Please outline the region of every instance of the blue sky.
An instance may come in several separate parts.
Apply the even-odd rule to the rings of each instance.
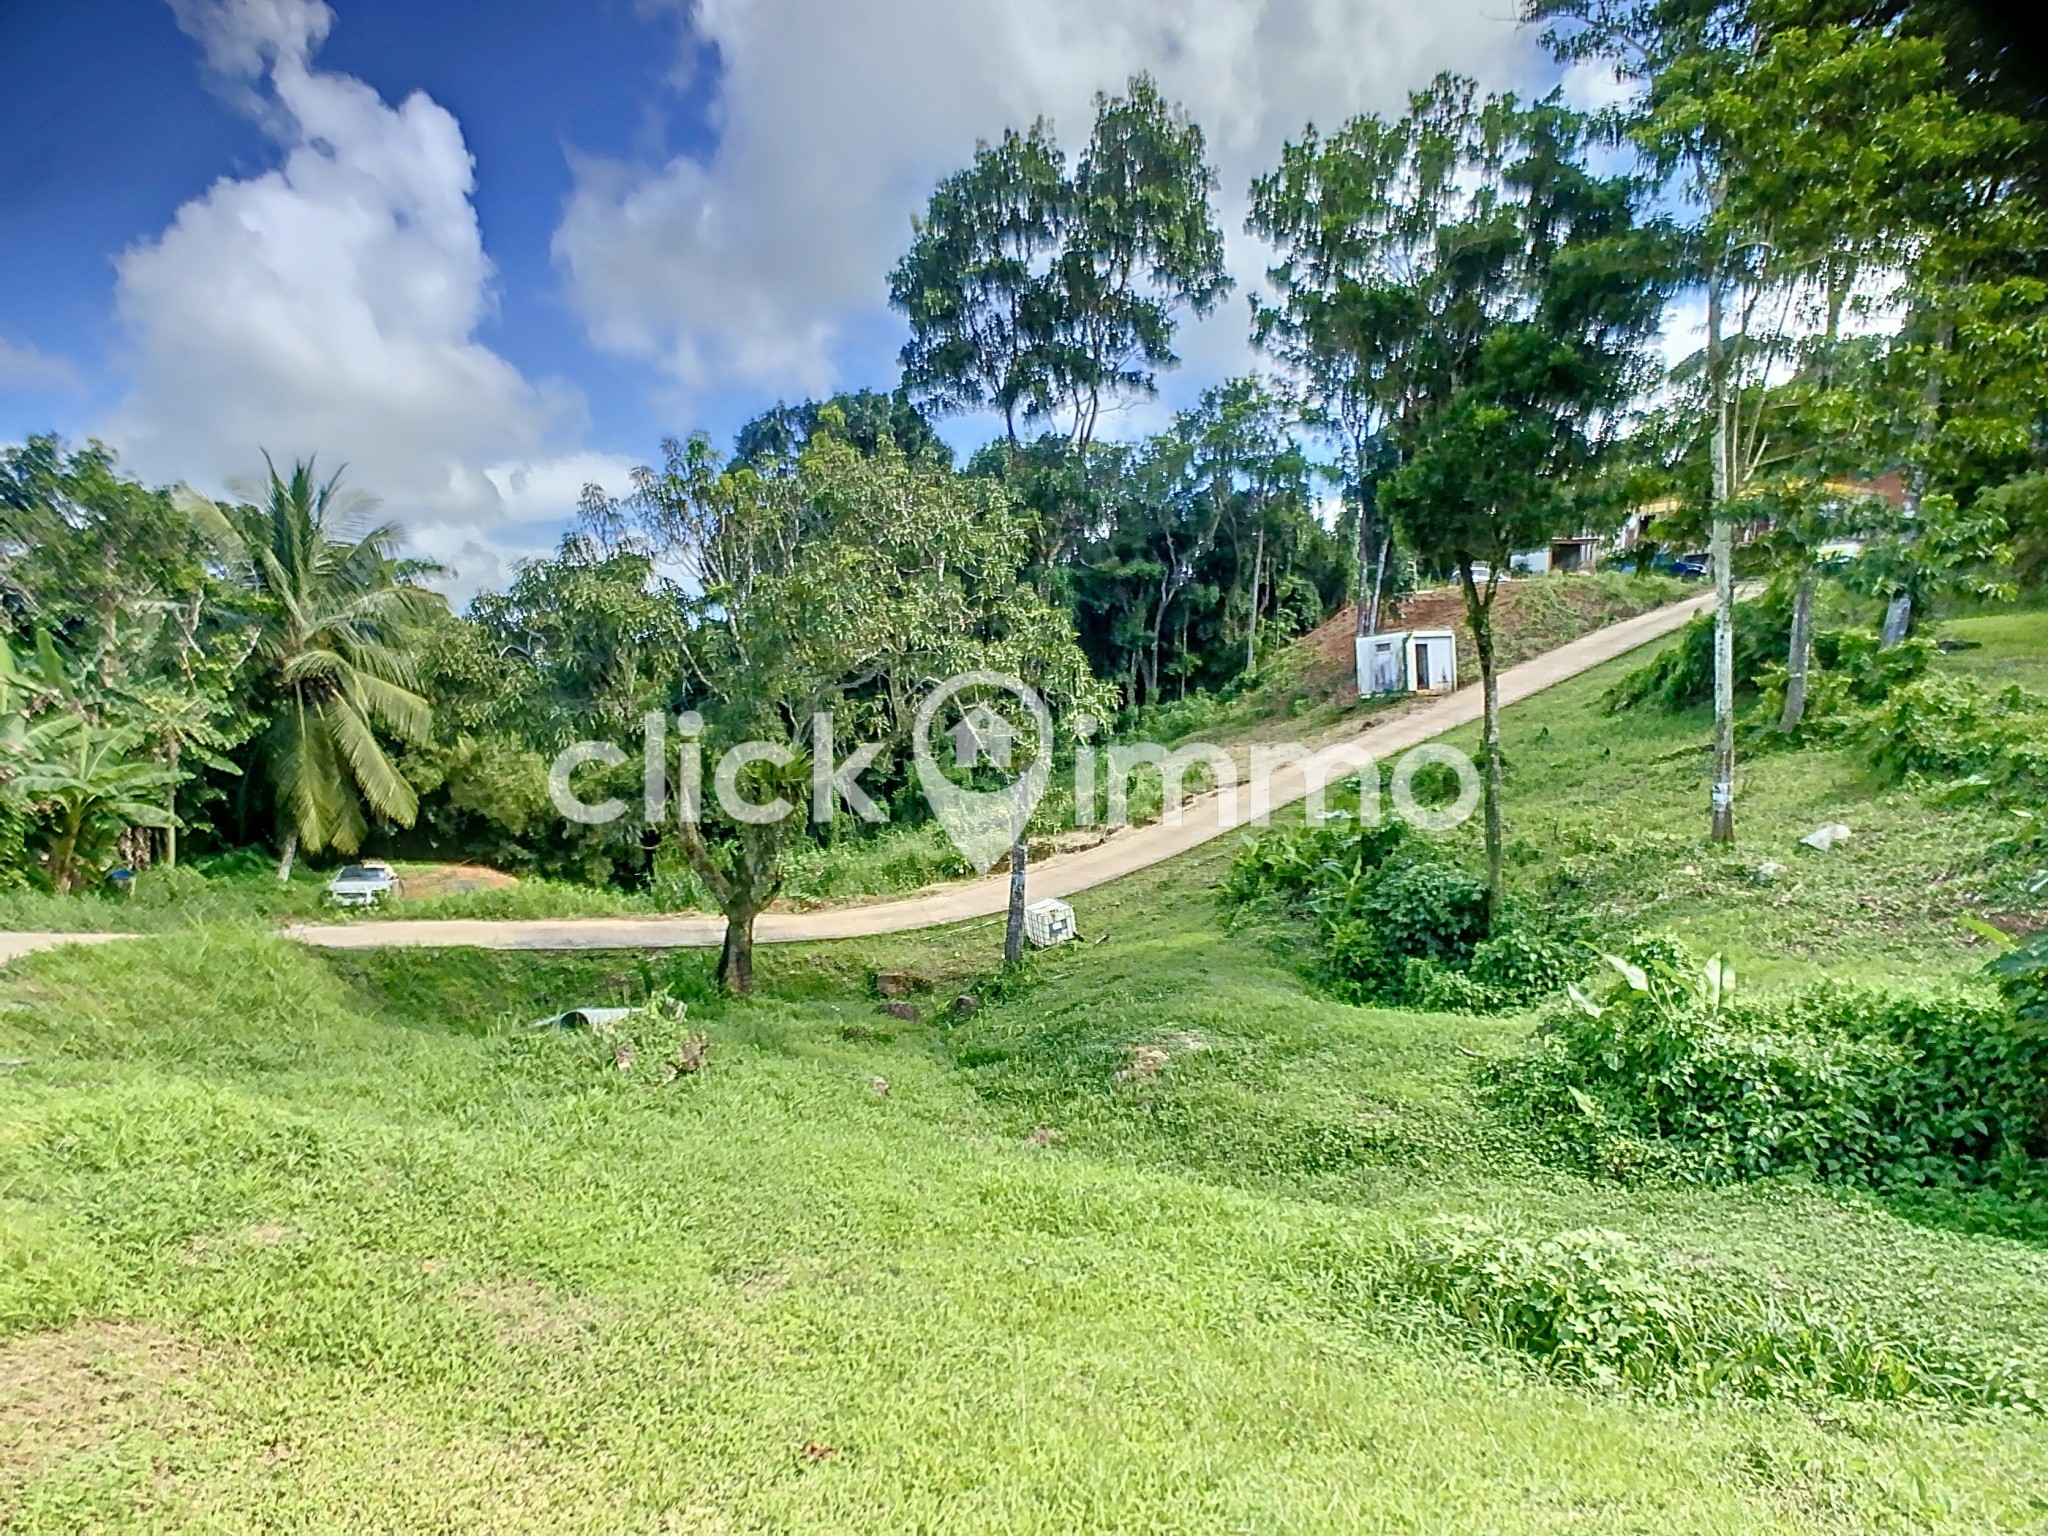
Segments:
[[[1092,95],[1148,68],[1209,132],[1238,295],[1181,341],[1185,366],[1111,430],[1141,432],[1204,385],[1248,366],[1242,288],[1262,267],[1259,248],[1239,233],[1246,184],[1306,122],[1390,109],[1438,68],[1461,69],[1494,86],[1540,84],[1547,69],[1505,0],[556,0],[69,0],[0,8],[0,402],[0,440],[40,430],[105,437],[140,474],[218,491],[260,469],[260,451],[343,460],[422,551],[455,566],[458,593],[504,580],[514,559],[550,547],[586,478],[617,486],[664,434],[702,427],[721,437],[772,400],[892,381],[902,327],[884,304],[884,278],[932,184],[988,136],[1045,112],[1068,140],[1084,134]],[[946,429],[963,446],[991,427],[970,417]]]

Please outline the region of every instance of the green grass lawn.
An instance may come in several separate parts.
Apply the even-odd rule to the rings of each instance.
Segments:
[[[1350,1009],[1315,993],[1289,926],[1233,920],[1212,898],[1229,841],[1079,898],[1084,941],[1035,957],[1022,983],[991,985],[995,922],[850,944],[763,950],[761,996],[725,1003],[708,988],[708,955],[317,954],[233,921],[137,944],[37,955],[0,976],[0,1528],[984,1532],[1970,1532],[2048,1528],[2048,1417],[1829,1398],[1660,1397],[1558,1381],[1403,1291],[1394,1258],[1446,1215],[1483,1217],[1536,1236],[1595,1226],[1624,1233],[1706,1284],[1806,1297],[1864,1328],[2048,1370],[2048,1246],[1953,1231],[1864,1195],[1796,1184],[1625,1190],[1536,1164],[1475,1093],[1483,1059],[1513,1050],[1531,1022]],[[1755,757],[1745,771],[1737,852],[1706,849],[1701,719],[1610,718],[1597,707],[1611,667],[1509,712],[1517,889],[1585,908],[1588,939],[1667,926],[1734,953],[1746,986],[1814,976],[1963,976],[1984,959],[1953,915],[2020,902],[1986,812],[1940,811],[1870,782],[1849,753]],[[636,1000],[651,981],[686,999],[711,1044],[705,1071],[661,1084],[656,1039],[623,1071],[610,1044],[521,1026],[570,1003]],[[878,1013],[868,977],[902,967],[925,979],[917,1023]],[[1857,837],[1827,857],[1792,852],[1819,819],[1848,821]],[[2048,647],[2040,617],[1959,660]]]

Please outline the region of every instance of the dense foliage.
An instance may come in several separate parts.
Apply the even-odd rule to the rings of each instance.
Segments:
[[[1500,1069],[1497,1088],[1544,1144],[1584,1166],[1619,1176],[1659,1173],[1701,1179],[1755,1178],[1787,1172],[1884,1188],[1982,1187],[2023,1202],[2048,1198],[2048,1036],[2039,1019],[1984,990],[1909,993],[1830,985],[1754,997],[1739,995],[1719,955],[1703,963],[1675,940],[1649,936],[1610,962],[1620,978],[1601,1002],[1581,993],[1551,1012],[1528,1054]]]
[[[1925,1399],[2041,1408],[2041,1386],[2022,1363],[1881,1330],[1823,1297],[1715,1283],[1658,1259],[1643,1243],[1597,1227],[1532,1236],[1469,1217],[1440,1220],[1405,1246],[1397,1273],[1398,1288],[1432,1304],[1494,1351],[1530,1359],[1561,1380],[1599,1387],[1624,1387],[1662,1398],[1721,1392],[1751,1398]]]
[[[1490,600],[1510,558],[1561,534],[1630,528],[1639,566],[1739,521],[1734,566],[1769,589],[1733,616],[1733,681],[1758,688],[1786,744],[1866,740],[1887,775],[1956,778],[2019,808],[2040,790],[2035,703],[1935,684],[1899,634],[1955,592],[2003,595],[2047,572],[2048,247],[2039,98],[1954,7],[1913,0],[1531,0],[1559,56],[1618,66],[1635,94],[1601,117],[1438,77],[1394,113],[1299,132],[1250,190],[1248,228],[1274,252],[1251,337],[1278,373],[1221,381],[1144,438],[1104,441],[1109,411],[1154,396],[1187,319],[1213,313],[1232,286],[1205,131],[1143,75],[1097,100],[1083,140],[1041,121],[1005,134],[937,184],[888,282],[911,333],[898,380],[773,407],[739,429],[730,458],[684,443],[623,499],[588,491],[572,535],[454,615],[400,535],[306,461],[221,506],[125,476],[108,448],[35,437],[0,453],[0,624],[12,658],[0,716],[0,881],[91,890],[111,871],[244,845],[313,853],[428,851],[701,903],[721,878],[633,814],[599,827],[566,823],[547,802],[546,764],[571,741],[632,739],[643,719],[717,697],[706,663],[730,612],[668,564],[713,522],[818,541],[819,562],[777,591],[825,593],[825,555],[845,560],[846,594],[906,606],[964,527],[1002,559],[947,665],[1027,631],[1059,642],[1017,646],[1125,726],[1255,692],[1276,648],[1355,602],[1361,631],[1414,581],[1458,580],[1485,680],[1494,674]],[[1506,956],[1499,750],[1487,734],[1487,929],[1468,934],[1462,876],[1409,871],[1322,903],[1331,962],[1361,994],[1470,1005],[1527,995],[1554,968],[1535,945]],[[827,655],[794,627],[777,708],[822,698],[891,732],[936,651]],[[1702,624],[1616,696],[1683,709],[1711,694],[1716,645]],[[1671,370],[1656,369],[1649,338],[1675,288],[1709,300],[1709,344]],[[791,831],[790,870],[877,836],[846,822]],[[959,468],[932,415],[981,411],[1002,430]],[[899,821],[923,816],[901,767],[881,764],[877,789]],[[1831,594],[1864,607],[1833,631],[1813,624]],[[1881,649],[1860,634],[1878,601],[1888,614]],[[909,508],[900,533],[876,513],[892,496]],[[859,537],[889,557],[866,565],[845,553]],[[1435,938],[1412,937],[1409,910],[1429,912]]]
[[[1322,976],[1333,994],[1353,1003],[1455,1012],[1490,1012],[1527,1005],[1559,989],[1578,968],[1570,948],[1523,912],[1492,908],[1485,883],[1399,821],[1360,826],[1355,816],[1339,812],[1322,824],[1272,831],[1244,843],[1222,884],[1223,900],[1240,907],[1266,902],[1310,922],[1315,933]]]

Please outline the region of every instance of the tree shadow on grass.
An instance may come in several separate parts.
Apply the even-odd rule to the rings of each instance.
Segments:
[[[1967,1235],[1990,1235],[2048,1248],[2048,1196],[2017,1197],[1986,1189],[1921,1189],[1895,1192],[1880,1197],[1882,1205],[1892,1214],[1915,1225]]]

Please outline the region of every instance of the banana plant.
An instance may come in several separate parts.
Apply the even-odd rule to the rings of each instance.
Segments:
[[[182,777],[175,769],[136,756],[143,743],[137,727],[108,727],[67,712],[54,712],[27,723],[13,753],[9,792],[55,825],[46,861],[52,886],[61,893],[81,887],[86,868],[110,850],[121,833],[131,827],[167,827],[173,819],[160,797]]]

